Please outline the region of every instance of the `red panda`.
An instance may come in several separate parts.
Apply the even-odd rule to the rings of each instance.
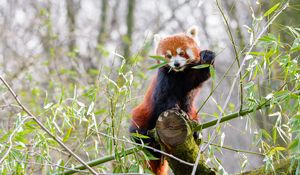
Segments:
[[[181,33],[161,38],[157,34],[154,38],[156,47],[156,54],[164,57],[168,60],[168,64],[158,69],[157,75],[153,79],[144,97],[143,102],[132,110],[132,118],[130,130],[131,133],[138,133],[144,135],[148,135],[148,131],[154,128],[158,117],[162,112],[177,106],[188,114],[191,120],[198,120],[196,109],[194,105],[194,100],[201,87],[203,82],[210,78],[210,74],[209,67],[198,69],[193,69],[193,67],[202,64],[213,64],[215,55],[214,52],[206,50],[201,51],[198,43],[197,36],[198,31],[196,27],[192,27],[185,33]],[[158,175],[166,175],[168,171],[168,165],[166,161],[162,162],[161,160],[149,161],[151,171]],[[143,139],[143,143],[148,143],[153,147],[154,138]],[[152,151],[153,155],[157,157],[161,157],[161,155]],[[158,145],[154,146],[159,149]],[[136,142],[140,142],[137,138]]]

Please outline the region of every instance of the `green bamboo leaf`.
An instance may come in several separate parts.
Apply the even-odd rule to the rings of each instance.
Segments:
[[[267,139],[272,140],[272,138],[268,132],[266,130],[262,129],[262,133],[263,137]]]
[[[167,62],[165,62],[158,64],[154,65],[149,68],[150,70],[159,68],[164,66],[168,64]]]
[[[213,66],[208,67],[210,68],[210,74],[212,79],[215,80],[215,70]]]
[[[296,139],[292,141],[292,142],[288,147],[289,150],[298,150],[300,145],[299,143],[299,139]]]
[[[205,68],[210,66],[210,64],[203,64],[195,66],[191,67],[194,69],[200,69]]]
[[[274,35],[270,34],[265,36],[264,36],[260,38],[259,37],[259,41],[262,41],[267,43],[276,42],[277,40],[277,39]]]
[[[290,50],[291,52],[295,52],[300,50],[300,38],[296,38],[294,41],[292,46]]]
[[[279,7],[280,3],[278,3],[276,4],[270,8],[267,12],[264,13],[264,16],[268,16],[269,15],[273,12]]]
[[[297,52],[300,51],[300,46],[298,46],[293,48],[289,51],[293,52]]]
[[[72,132],[73,129],[74,128],[70,127],[67,132],[63,139],[63,142],[66,142],[69,138]]]
[[[298,32],[299,30],[297,32],[297,28],[292,27],[288,26],[286,26],[293,36],[296,38],[300,36],[300,33]]]
[[[87,115],[90,115],[91,114],[93,109],[94,109],[94,102],[92,101],[88,108]]]
[[[165,57],[156,55],[152,55],[148,57],[161,61],[166,62],[167,62],[167,59]]]
[[[297,114],[292,117],[295,119],[300,120],[300,114]]]
[[[131,136],[142,139],[147,139],[151,137],[144,135],[137,133],[131,133]]]
[[[244,89],[248,89],[252,87],[253,87],[254,84],[255,83],[251,81],[247,83],[246,84],[244,87]]]
[[[46,109],[50,108],[53,104],[52,102],[47,104],[44,106],[44,109]]]
[[[283,151],[287,149],[283,147],[282,147],[275,147],[274,150],[279,151]]]
[[[263,52],[249,52],[250,55],[259,56],[264,56],[266,54]]]
[[[273,142],[275,146],[277,139],[277,131],[274,127],[273,132]]]

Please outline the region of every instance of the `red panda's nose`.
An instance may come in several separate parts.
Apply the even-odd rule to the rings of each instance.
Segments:
[[[174,65],[175,67],[179,67],[180,65],[180,63],[176,61],[175,60]]]

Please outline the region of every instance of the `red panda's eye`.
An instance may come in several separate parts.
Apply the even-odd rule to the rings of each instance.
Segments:
[[[185,57],[185,53],[183,51],[179,53],[179,56],[183,57],[184,55]]]
[[[172,55],[168,54],[167,53],[166,58],[171,59],[172,57]]]

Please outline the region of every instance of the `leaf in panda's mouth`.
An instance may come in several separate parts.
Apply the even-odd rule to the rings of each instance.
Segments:
[[[150,70],[159,68],[164,66],[168,64],[169,61],[165,58],[166,57],[155,55],[151,55],[153,56],[149,56],[149,57],[159,61],[161,63],[157,64],[156,64],[152,66],[149,68]]]
[[[165,57],[157,55],[153,55],[149,56],[149,57],[159,61],[168,62],[168,61]]]
[[[150,70],[162,67],[168,64],[168,62],[163,62],[152,66],[149,68]]]
[[[203,64],[195,66],[191,67],[194,69],[200,69],[205,68],[210,66],[210,64]]]

